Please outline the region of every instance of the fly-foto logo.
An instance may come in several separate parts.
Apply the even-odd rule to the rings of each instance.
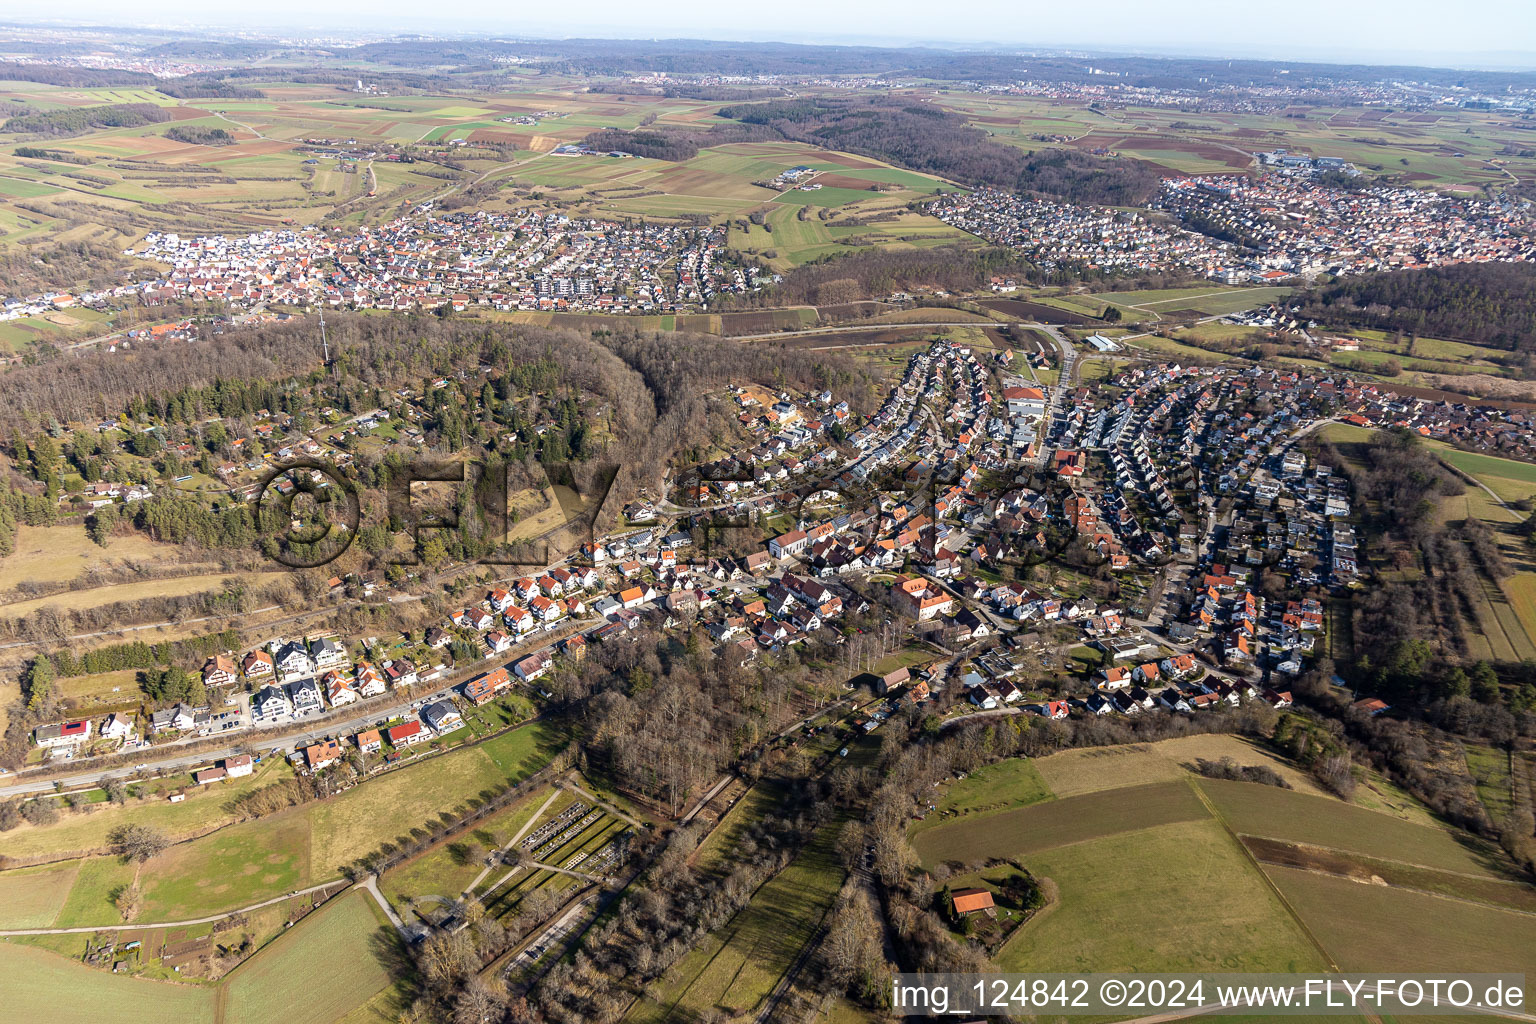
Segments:
[[[485,565],[545,566],[575,552],[556,550],[546,541],[557,534],[574,535],[576,544],[592,542],[597,518],[618,474],[618,465],[586,465],[579,471],[570,463],[541,463],[559,515],[555,524],[523,543],[513,544],[509,538],[515,523],[510,509],[511,475],[508,467],[453,460],[419,459],[387,471],[383,487],[390,524],[405,532],[411,542],[402,553],[389,555],[389,564],[416,565],[421,544],[432,535],[473,530],[487,550],[475,560]],[[284,461],[268,471],[255,488],[254,513],[263,549],[274,561],[294,569],[317,568],[336,560],[356,542],[362,519],[361,486],[337,464],[322,460],[302,458]],[[451,499],[430,504],[418,500],[413,484],[447,484]]]

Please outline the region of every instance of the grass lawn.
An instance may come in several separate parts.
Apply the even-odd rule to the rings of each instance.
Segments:
[[[1053,794],[1038,771],[1035,760],[1016,758],[987,766],[972,773],[964,780],[949,783],[936,805],[936,810],[911,827],[914,834],[942,824],[949,816],[981,814],[1039,803],[1053,798]]]
[[[1176,781],[1104,791],[991,814],[980,824],[958,819],[913,835],[912,845],[924,865],[930,867],[946,861],[972,863],[992,858],[1005,859],[1163,824],[1209,818],[1208,812],[1188,783]]]
[[[215,1017],[215,994],[211,988],[113,976],[109,971],[87,967],[57,954],[12,941],[0,941],[0,977],[4,978],[6,1015],[14,1020],[47,1021],[51,1024],[96,1024],[110,1020],[133,1021],[137,1024],[213,1024]]]
[[[1105,837],[1021,859],[1036,877],[1054,880],[1060,900],[1020,928],[995,958],[1004,971],[1306,971],[1324,967],[1321,957],[1234,841],[1217,822],[1206,820],[1172,824]]]
[[[1444,828],[1410,823],[1382,813],[1346,804],[1332,798],[1311,796],[1274,787],[1216,780],[1202,780],[1200,785],[1237,833],[1309,844],[1450,871],[1501,876],[1507,868],[1502,854],[1489,844]]]
[[[390,964],[397,939],[367,893],[352,891],[310,915],[227,977],[220,1024],[329,1024],[369,1001],[392,984]]]

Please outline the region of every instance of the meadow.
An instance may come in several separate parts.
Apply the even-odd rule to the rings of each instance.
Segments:
[[[1082,971],[1306,971],[1324,967],[1323,958],[1248,861],[1238,844],[1212,820],[1161,825],[1109,835],[1024,859],[1036,877],[1052,879],[1060,889],[1060,900],[1017,931],[995,959],[1003,970]]]
[[[116,977],[104,970],[90,968],[49,951],[12,941],[0,941],[0,976],[4,976],[6,1012],[19,1020],[44,1020],[60,1024],[97,1024],[104,1020],[131,1020],[148,1024],[215,1024],[215,992],[209,988],[187,984],[171,984],[144,979]]]
[[[106,845],[108,833],[117,825],[129,821],[156,828],[175,838],[197,834],[235,819],[230,803],[239,796],[293,775],[289,766],[280,758],[269,758],[253,775],[190,789],[184,800],[173,804],[158,793],[163,787],[153,783],[142,783],[135,787],[145,793],[145,800],[131,798],[121,806],[105,802],[90,804],[84,812],[64,814],[54,824],[43,826],[23,824],[0,837],[0,855],[20,858],[35,855],[100,849]]]

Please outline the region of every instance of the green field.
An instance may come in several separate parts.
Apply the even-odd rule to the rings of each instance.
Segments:
[[[193,788],[182,802],[171,803],[162,796],[150,795],[158,788],[151,784],[140,785],[146,793],[145,800],[130,799],[123,805],[95,804],[86,813],[64,814],[56,824],[41,827],[23,826],[0,837],[0,854],[17,857],[98,849],[105,846],[107,834],[119,824],[129,821],[160,829],[174,838],[205,831],[210,827],[234,817],[225,805],[239,796],[292,775],[291,768],[280,758],[268,758],[259,771],[245,778]],[[177,786],[192,780],[185,777],[176,781]]]
[[[1536,898],[1500,850],[1485,841],[1434,822],[1422,807],[1400,808],[1393,801],[1414,802],[1377,780],[1366,787],[1380,811],[1322,795],[1293,768],[1258,746],[1231,736],[1200,736],[1151,744],[1079,749],[1031,761],[1005,761],[951,783],[934,800],[938,810],[910,830],[909,840],[925,868],[972,872],[948,876],[950,884],[986,884],[984,865],[1016,860],[1047,885],[1053,901],[1016,930],[992,958],[1004,971],[1176,970],[1303,971],[1339,966],[1347,970],[1424,970],[1449,942],[1467,964],[1502,942],[1507,922],[1514,925],[1496,969],[1523,970],[1534,955],[1527,934],[1536,935]],[[1242,764],[1267,764],[1303,790],[1197,778],[1186,767],[1195,759],[1227,756]],[[1508,795],[1507,760],[1492,758],[1484,782]],[[1436,907],[1443,904],[1456,933],[1449,939]],[[1487,750],[1468,750],[1475,776]],[[1352,894],[1348,902],[1328,895],[1336,890]]]
[[[1278,788],[1206,779],[1200,784],[1234,831],[1242,834],[1302,843],[1445,870],[1485,875],[1500,875],[1507,869],[1502,855],[1490,844],[1447,829],[1415,824],[1334,800],[1308,796]]]
[[[288,809],[269,816],[229,826],[204,837],[176,845],[142,866],[137,876],[143,893],[143,920],[174,920],[229,910],[339,876],[341,868],[388,842],[398,842],[410,831],[496,784],[525,777],[547,761],[565,738],[561,730],[540,722],[487,741],[384,774],[333,798]],[[60,925],[113,924],[121,919],[111,901],[113,891],[134,875],[114,858],[85,859],[59,915]]]
[[[1506,501],[1515,501],[1536,494],[1536,464],[1460,450],[1441,443],[1430,442],[1438,456],[1454,467],[1476,478]]]
[[[1324,967],[1323,960],[1230,836],[1213,820],[1162,825],[1108,836],[1024,858],[1024,864],[1038,877],[1052,879],[1060,889],[1060,902],[1020,928],[995,959],[1004,971],[1306,971]]]
[[[1224,287],[1213,285],[1179,288],[1118,292],[1100,292],[1089,297],[1101,304],[1108,303],[1134,310],[1154,313],[1178,310],[1194,310],[1209,315],[1223,315],[1261,306],[1290,294],[1293,289],[1282,287]]]
[[[1053,795],[1031,759],[1015,758],[984,767],[970,774],[963,782],[950,785],[927,817],[911,826],[913,834],[943,825],[949,817],[985,814],[989,812],[1023,807],[1052,799]]]
[[[329,1024],[371,1000],[390,985],[396,937],[366,894],[355,890],[320,908],[277,938],[217,984],[186,984],[117,976],[31,944],[0,940],[0,969],[8,1014],[18,1019],[69,1023],[113,1020],[173,1024]]]

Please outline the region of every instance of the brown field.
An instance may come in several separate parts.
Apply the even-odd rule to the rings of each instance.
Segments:
[[[1044,322],[1050,324],[1076,326],[1101,324],[1098,319],[1043,304],[1012,299],[983,299],[978,304],[986,308],[1025,320]]]
[[[95,544],[87,537],[83,528],[75,524],[49,527],[18,526],[13,552],[0,561],[0,594],[10,591],[23,582],[53,583],[74,580],[89,569],[143,562],[151,562],[175,557],[179,549],[172,545],[159,544],[139,534],[112,537],[105,548]]]
[[[42,598],[0,605],[0,616],[19,617],[44,607],[72,610],[93,606],[152,597],[180,596],[217,590],[227,581],[238,578],[233,574],[220,574],[216,573],[156,579],[85,589],[76,589]]]
[[[1165,782],[1083,795],[991,814],[980,824],[961,819],[916,834],[911,844],[926,867],[947,861],[972,862],[992,858],[1005,859],[1164,824],[1209,818],[1209,813],[1188,782]]]

